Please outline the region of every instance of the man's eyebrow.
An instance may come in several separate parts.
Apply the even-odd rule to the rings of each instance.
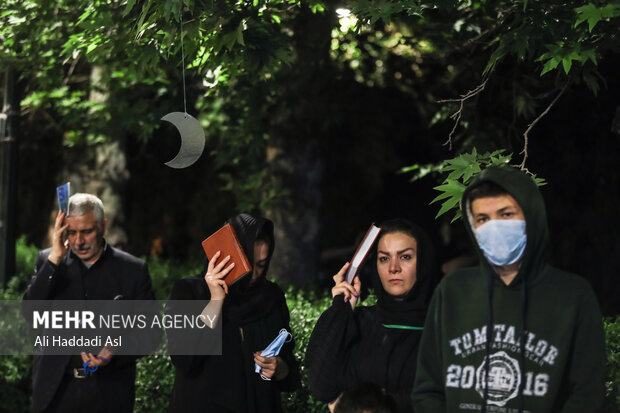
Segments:
[[[496,211],[499,212],[504,212],[509,209],[515,209],[515,206],[511,205],[507,205],[509,206],[506,206]]]

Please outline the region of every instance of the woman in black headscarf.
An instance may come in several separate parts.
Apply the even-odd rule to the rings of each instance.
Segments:
[[[376,305],[368,307],[356,306],[361,288],[361,282],[356,275],[352,285],[343,280],[349,266],[348,262],[334,277],[335,285],[332,289],[333,303],[320,317],[311,336],[307,349],[305,362],[311,392],[319,401],[330,402],[336,400],[342,392],[361,382],[376,383],[392,394],[397,400],[399,412],[413,412],[410,396],[415,376],[418,344],[421,337],[427,307],[438,279],[431,242],[422,229],[404,219],[394,219],[380,224],[381,232],[376,245],[376,269],[373,273],[373,286],[378,299]]]
[[[298,365],[293,355],[294,340],[284,344],[279,355],[275,357],[261,357],[260,354],[283,329],[290,331],[289,314],[283,291],[274,283],[266,280],[265,276],[274,250],[273,223],[267,219],[241,213],[230,220],[249,262],[254,264],[252,273],[228,287],[223,280],[233,266],[227,257],[220,257],[218,252],[209,263],[206,272],[198,276],[184,278],[176,281],[169,297],[168,313],[175,313],[174,300],[211,300],[203,312],[209,319],[221,323],[222,341],[222,355],[171,355],[176,370],[175,380],[169,412],[188,413],[196,412],[223,413],[268,413],[281,412],[280,391],[294,391],[300,384]],[[185,336],[168,331],[170,345],[181,346]],[[255,373],[255,363],[261,367],[261,374]]]

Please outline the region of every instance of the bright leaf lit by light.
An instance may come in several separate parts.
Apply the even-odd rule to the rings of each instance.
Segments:
[[[340,27],[340,31],[344,33],[348,32],[349,30],[357,24],[357,20],[356,15],[352,14],[350,10],[344,8],[336,9],[336,13],[339,19]]]
[[[343,8],[339,8],[335,10],[339,18],[347,17],[351,15],[351,11],[347,9]]]

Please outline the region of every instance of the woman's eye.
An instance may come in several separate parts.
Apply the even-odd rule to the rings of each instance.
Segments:
[[[379,262],[387,262],[388,258],[384,256],[380,257],[379,258]]]
[[[413,257],[411,255],[407,254],[404,255],[403,256],[402,254],[401,259],[405,260],[409,260]]]

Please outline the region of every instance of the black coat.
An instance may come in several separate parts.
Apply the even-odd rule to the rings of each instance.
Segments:
[[[399,412],[411,412],[410,393],[413,387],[416,369],[418,346],[422,333],[423,321],[419,321],[419,329],[407,329],[405,325],[400,328],[386,328],[383,318],[375,306],[358,308],[353,312],[349,304],[344,302],[343,295],[335,297],[333,305],[323,313],[312,334],[306,354],[306,363],[311,391],[316,398],[325,402],[333,401],[343,391],[363,382],[375,383],[389,391],[395,398],[399,407]]]
[[[229,292],[224,301],[221,315],[222,355],[172,355],[171,359],[176,368],[175,381],[170,409],[170,413],[190,413],[194,412],[276,413],[281,412],[280,391],[293,391],[300,386],[299,368],[293,353],[295,345],[294,339],[284,344],[279,355],[289,367],[289,374],[282,380],[263,380],[254,370],[253,353],[265,349],[283,328],[291,333],[289,313],[284,294],[276,284],[265,279],[266,272],[275,247],[273,233],[273,223],[266,219],[246,214],[240,214],[230,219],[243,249],[250,262],[254,262],[254,245],[257,239],[265,240],[269,247],[268,259],[261,278],[250,286],[250,275],[230,286]],[[194,277],[187,277],[176,281],[171,292],[166,312],[175,313],[173,300],[210,300],[210,292],[202,274]],[[172,349],[183,336],[167,329],[169,345]]]
[[[47,258],[51,249],[41,251],[37,256],[34,276],[24,295],[23,300],[74,300],[78,299],[101,300],[112,300],[120,296],[124,299],[139,300],[153,300],[154,296],[146,263],[131,255],[106,244],[103,255],[90,268],[86,268],[79,259],[69,252],[58,265],[54,265]],[[101,398],[106,411],[123,412],[133,412],[135,393],[136,357],[118,355],[108,364],[87,380],[94,380],[101,395],[113,396]],[[47,407],[56,394],[63,379],[68,377],[67,370],[74,361],[76,356],[66,355],[35,355],[33,362],[33,394],[32,403],[34,411],[41,411]]]
[[[284,344],[279,356],[286,362],[290,369],[288,376],[282,380],[264,381],[254,370],[253,352],[265,349],[283,327],[290,333],[289,314],[284,295],[278,286],[270,282],[266,282],[264,292],[273,298],[271,310],[262,316],[243,324],[238,323],[228,317],[225,305],[222,315],[222,355],[172,355],[171,358],[176,370],[171,404],[169,409],[170,413],[214,412],[263,413],[276,413],[281,411],[280,391],[294,391],[300,384],[298,365],[293,355],[294,341]],[[176,281],[170,295],[170,300],[208,300],[210,296],[207,285],[202,276],[184,278]],[[168,330],[168,339],[171,343],[175,338],[171,330]],[[171,306],[167,306],[167,311],[175,312]]]
[[[383,289],[374,263],[368,263],[373,266],[372,282],[378,299],[377,305],[369,307],[358,306],[353,311],[349,303],[345,303],[343,294],[334,297],[332,305],[321,315],[310,337],[306,352],[305,362],[310,390],[317,399],[326,402],[334,401],[341,393],[363,382],[374,383],[385,389],[395,397],[399,413],[409,413],[413,411],[410,396],[416,373],[417,356],[428,302],[437,282],[437,273],[431,241],[423,230],[410,222],[402,220],[387,221],[381,229],[385,232],[403,232],[389,229],[393,222],[406,227],[417,242],[417,281],[409,293],[402,299],[393,298]]]

